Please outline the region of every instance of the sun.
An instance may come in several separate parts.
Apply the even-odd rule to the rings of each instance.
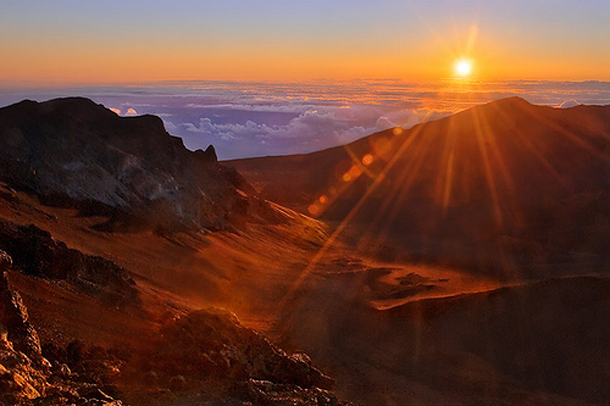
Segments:
[[[472,71],[472,61],[465,59],[459,59],[455,64],[455,72],[457,76],[462,77],[466,77],[471,75]]]

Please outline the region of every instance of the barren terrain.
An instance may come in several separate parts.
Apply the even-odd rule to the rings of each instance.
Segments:
[[[180,331],[184,323],[208,323],[222,335],[215,313],[193,316],[193,310],[214,307],[234,312],[243,325],[260,331],[289,352],[305,351],[322,371],[335,379],[334,390],[343,399],[368,405],[438,404],[573,405],[602,404],[610,399],[607,384],[610,374],[610,280],[608,276],[608,174],[610,158],[608,108],[559,112],[510,100],[416,128],[405,134],[388,130],[346,147],[298,157],[268,158],[232,163],[259,192],[247,198],[264,206],[274,221],[245,221],[216,231],[205,227],[167,230],[148,226],[135,229],[104,229],[109,219],[103,212],[84,213],[83,209],[52,205],[27,191],[0,184],[0,218],[24,226],[32,224],[85,255],[103,257],[130,274],[138,291],[137,301],[123,305],[109,303],[67,280],[36,276],[13,269],[7,274],[10,283],[21,295],[43,345],[65,346],[76,340],[110,349],[170,348],[167,342],[158,343],[159,331]],[[134,387],[137,380],[127,369],[114,383],[123,399],[135,404],[146,404],[152,395]],[[173,382],[172,393],[195,393],[188,378],[184,384]],[[155,399],[160,404],[182,401],[196,404],[198,397],[171,397]],[[519,115],[539,114],[524,125]],[[300,355],[283,362],[305,365]],[[541,139],[551,135],[564,137],[551,141]],[[266,386],[265,393],[284,393],[256,382]],[[313,368],[306,377],[318,375]]]

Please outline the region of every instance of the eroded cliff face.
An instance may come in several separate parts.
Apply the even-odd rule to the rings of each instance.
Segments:
[[[120,117],[104,107],[84,98],[68,98],[39,103],[27,100],[0,110],[0,144],[3,150],[0,160],[1,178],[12,185],[33,192],[48,204],[78,207],[85,214],[111,214],[111,221],[105,226],[113,228],[155,227],[165,229],[188,228],[227,229],[251,221],[278,221],[283,217],[257,196],[251,187],[235,170],[218,164],[213,146],[193,152],[186,149],[181,139],[167,134],[160,118],[154,116]]]

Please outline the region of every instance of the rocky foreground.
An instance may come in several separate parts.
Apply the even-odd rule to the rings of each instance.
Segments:
[[[29,321],[27,310],[18,293],[11,288],[6,271],[13,265],[12,257],[0,250],[0,405],[99,405],[116,406],[124,404],[145,405],[165,405],[170,404],[191,405],[350,405],[340,401],[330,390],[335,382],[313,366],[308,356],[300,353],[289,355],[267,340],[262,334],[242,326],[234,314],[218,309],[199,310],[180,318],[167,320],[156,337],[142,339],[141,348],[109,349],[74,341],[64,347],[51,344],[41,345],[36,330]]]

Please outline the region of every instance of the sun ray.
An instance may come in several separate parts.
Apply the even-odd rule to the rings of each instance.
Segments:
[[[392,194],[384,196],[384,201],[371,225],[372,228],[381,223],[383,218],[385,225],[394,222],[397,216],[401,211],[401,203],[406,195],[411,192],[411,185],[416,179],[424,160],[426,148],[429,144],[430,140],[425,137],[419,137],[419,143],[413,145],[411,153],[411,158],[408,162],[404,171],[400,173],[400,177],[392,179],[393,185]],[[414,138],[414,134],[409,136]],[[401,157],[397,157],[399,160]]]
[[[519,131],[515,131],[514,135],[519,137],[519,142],[527,148],[545,168],[562,187],[566,192],[568,189],[564,179],[557,171],[554,167],[548,160],[540,151],[534,144],[528,136],[524,136],[523,132]],[[505,111],[494,105],[496,111],[504,122],[508,125],[510,124],[509,116]]]
[[[539,122],[549,126],[553,130],[569,139],[571,141],[577,146],[591,154],[597,158],[604,160],[602,161],[610,162],[610,155],[604,153],[595,148],[589,144],[583,139],[576,136],[553,120],[549,119],[544,116],[540,115],[535,115],[528,111],[524,112],[535,120]]]
[[[480,117],[477,109],[472,109],[470,110],[475,128],[475,135],[477,140],[477,144],[483,161],[483,165],[484,173],[492,202],[493,207],[494,218],[496,225],[501,228],[504,228],[504,222],[501,210],[495,181],[490,161],[489,154],[487,147],[485,134],[483,130]]]
[[[443,211],[443,218],[445,218],[447,213],[447,209],[450,203],[451,193],[453,185],[453,170],[455,162],[455,156],[456,138],[454,135],[455,120],[449,120],[449,124],[445,136],[443,144],[443,154],[441,158],[440,167],[446,170],[439,170],[435,190],[435,201],[438,205],[442,205]]]
[[[398,160],[413,143],[413,141],[419,132],[419,127],[410,136],[406,138],[372,184],[354,206],[347,215],[337,227],[320,249],[304,268],[283,297],[277,304],[275,314],[280,315],[287,303],[292,299],[295,293],[334,243],[339,236],[353,219],[364,204],[381,183],[387,174],[392,168]]]
[[[448,208],[450,204],[452,185],[453,176],[454,162],[455,152],[451,151],[449,156],[446,170],[443,194],[442,206],[443,208],[443,218],[446,217]]]
[[[467,55],[471,55],[478,35],[478,29],[477,25],[473,24],[470,29],[470,30],[467,42],[465,54]]]

